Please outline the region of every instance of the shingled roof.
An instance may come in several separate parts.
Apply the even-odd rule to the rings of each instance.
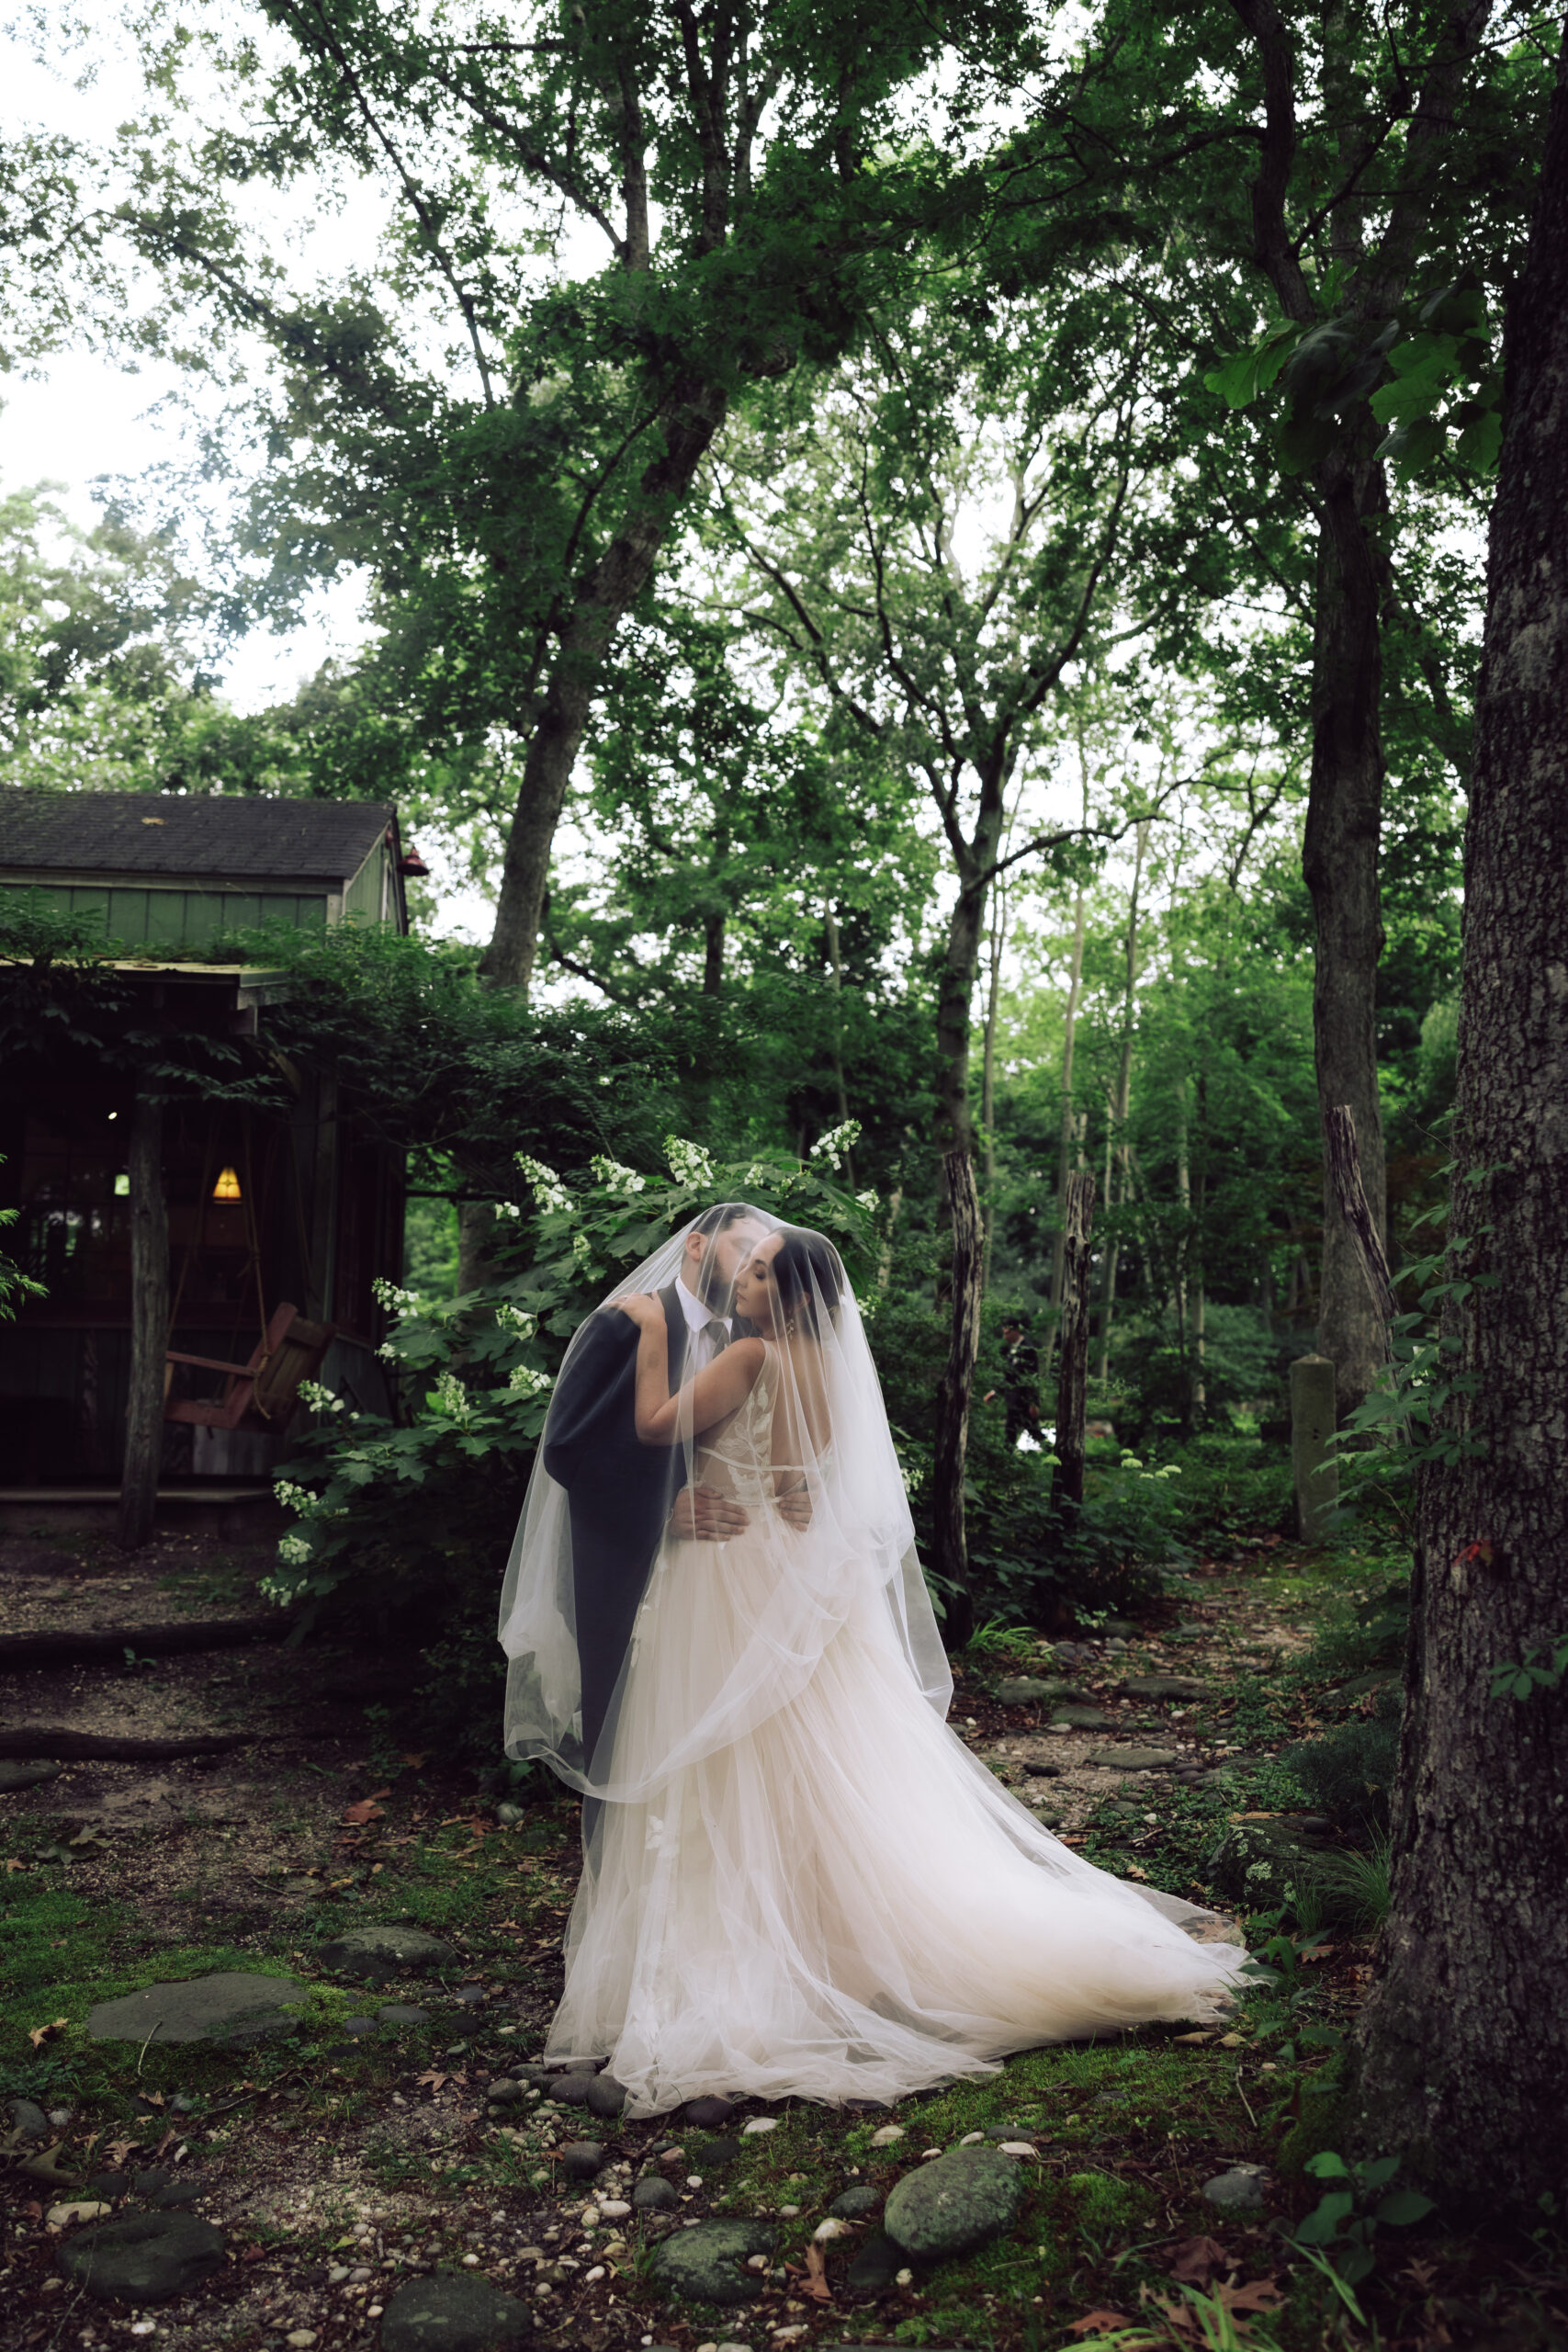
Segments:
[[[344,883],[355,876],[395,817],[393,805],[364,801],[322,801],[243,795],[197,796],[94,791],[57,792],[10,787],[0,789],[0,872],[141,874],[228,879],[245,876]]]

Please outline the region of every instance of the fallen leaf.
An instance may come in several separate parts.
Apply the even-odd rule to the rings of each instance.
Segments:
[[[364,1825],[385,1815],[385,1807],[370,1799],[366,1799],[347,1807],[341,1817],[345,1824]]]
[[[69,2022],[68,2018],[61,2017],[48,2024],[29,2030],[29,2041],[36,2049],[62,2030]]]
[[[827,2285],[825,2258],[820,2247],[814,2243],[807,2245],[806,2252],[806,2275],[800,2282],[803,2293],[818,2301],[830,2301],[830,2290]]]
[[[1174,2249],[1170,2267],[1173,2278],[1179,2281],[1203,2285],[1215,2270],[1227,2270],[1235,2266],[1223,2245],[1210,2235],[1198,2235],[1179,2242]]]
[[[1235,2286],[1220,2285],[1216,2290],[1216,2295],[1233,2313],[1238,2312],[1258,2312],[1270,2311],[1280,2307],[1284,2300],[1274,2278],[1269,2277]]]
[[[1069,2333],[1078,2335],[1112,2329],[1125,2329],[1136,2324],[1126,2315],[1112,2310],[1097,2308],[1077,2320],[1069,2324]]]
[[[27,1873],[27,1865],[21,1860],[15,1858],[7,1858],[5,1867],[7,1874],[19,1873]]]
[[[416,2087],[428,2086],[433,2094],[441,2089],[449,2077],[446,2073],[434,2069],[431,2069],[416,2076]]]
[[[1173,2037],[1177,2043],[1190,2046],[1206,2046],[1213,2037],[1207,2032],[1194,2031]]]
[[[111,2160],[112,2168],[118,2169],[122,2167],[130,2153],[141,2147],[142,2143],[133,2139],[124,2139],[108,2143],[106,2153]]]
[[[417,1751],[415,1752],[404,1752],[400,1758],[403,1763],[419,1769],[428,1761],[430,1751]]]

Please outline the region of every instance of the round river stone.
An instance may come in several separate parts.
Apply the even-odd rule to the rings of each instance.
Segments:
[[[58,2267],[66,2278],[95,2298],[141,2305],[165,2301],[195,2287],[222,2265],[226,2242],[213,2223],[185,2213],[149,2213],[126,2216],[75,2233],[62,2242],[57,2253]]]
[[[755,2299],[763,2285],[762,2275],[739,2267],[751,2256],[773,2252],[776,2233],[751,2219],[729,2218],[702,2222],[662,2241],[652,2257],[656,2274],[681,2295],[693,2301],[719,2306],[737,2306]]]
[[[427,1973],[454,1962],[456,1956],[447,1943],[414,1927],[398,1923],[354,1928],[321,1947],[318,1957],[323,1966],[364,1977],[383,1980],[402,1973]]]
[[[383,2352],[499,2352],[499,2347],[523,2343],[532,2331],[532,2316],[523,2302],[501,2293],[482,2278],[459,2274],[439,2274],[400,2283],[387,2303],[379,2332]]]
[[[899,2180],[888,2196],[883,2220],[886,2234],[913,2258],[931,2264],[973,2252],[1010,2229],[1024,2195],[1024,2175],[1017,2160],[994,2148],[977,2145],[957,2148]]]

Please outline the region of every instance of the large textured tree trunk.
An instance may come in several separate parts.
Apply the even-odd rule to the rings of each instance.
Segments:
[[[949,1650],[962,1647],[973,1631],[974,1611],[969,1591],[964,1494],[971,1393],[979,1337],[981,1234],[971,1151],[954,1149],[943,1158],[944,1193],[952,1228],[952,1314],[949,1357],[939,1383],[933,1476],[934,1566],[948,1582],[943,1635]]]
[[[1303,865],[1316,921],[1314,997],[1316,1079],[1323,1131],[1336,1107],[1350,1107],[1360,1144],[1363,1182],[1380,1238],[1385,1238],[1385,1175],[1375,1040],[1376,975],[1382,944],[1379,867],[1383,770],[1381,733],[1382,631],[1376,553],[1371,535],[1386,505],[1381,469],[1335,451],[1318,471],[1324,509],[1318,554],[1313,690],[1314,743]],[[1329,1195],[1326,1159],[1319,1350],[1334,1363],[1341,1420],[1372,1387],[1383,1361],[1382,1331],[1368,1295],[1359,1260]]]
[[[490,982],[527,990],[534,969],[553,841],[615,631],[648,583],[655,560],[725,413],[726,394],[716,384],[693,383],[674,401],[662,452],[645,470],[636,503],[618,533],[580,587],[562,622],[558,650],[528,749],[507,845],[492,935],[480,964],[481,975]]]
[[[1507,344],[1507,417],[1491,535],[1489,595],[1469,831],[1453,1210],[1459,1270],[1494,1275],[1450,1317],[1468,1386],[1450,1403],[1446,1419],[1474,1449],[1422,1475],[1404,1727],[1394,1812],[1393,1901],[1361,2035],[1357,2103],[1361,2143],[1404,2152],[1413,2168],[1449,2191],[1529,2209],[1568,2178],[1568,1681],[1521,1698],[1492,1695],[1491,1669],[1545,1657],[1568,1629],[1568,35],[1564,38],[1529,257],[1512,306]]]

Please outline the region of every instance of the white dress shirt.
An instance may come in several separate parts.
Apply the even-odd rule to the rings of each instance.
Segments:
[[[717,1320],[728,1330],[728,1318],[714,1317],[708,1306],[702,1302],[687,1285],[683,1273],[678,1273],[676,1281],[677,1295],[690,1333],[689,1376],[694,1377],[712,1362],[715,1351],[714,1341],[706,1328],[711,1321]]]

